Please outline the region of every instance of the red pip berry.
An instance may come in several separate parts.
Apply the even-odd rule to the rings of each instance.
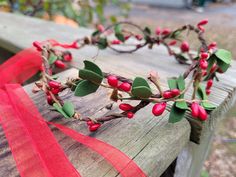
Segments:
[[[160,35],[161,31],[160,27],[157,27],[155,30],[155,34],[158,35]]]
[[[170,34],[171,32],[171,30],[169,29],[163,29],[161,33],[161,35],[164,35],[165,36]]]
[[[140,41],[141,40],[144,38],[142,36],[138,34],[139,35],[135,35],[135,38]]]
[[[89,120],[86,122],[88,126],[94,125],[94,122],[90,120]]]
[[[208,45],[208,49],[212,49],[216,48],[217,44],[216,42],[213,42]]]
[[[67,62],[73,61],[72,60],[73,58],[71,53],[65,53],[63,56],[63,60]]]
[[[214,63],[210,70],[210,74],[211,73],[215,72],[217,68],[217,64],[215,63]]]
[[[207,71],[206,70],[202,70],[202,76],[206,76],[207,75]]]
[[[98,130],[101,126],[101,124],[100,123],[96,123],[94,124],[90,126],[89,125],[89,130],[92,132],[94,132]]]
[[[166,99],[172,98],[173,96],[171,91],[166,91],[163,93],[163,97]]]
[[[97,27],[98,31],[103,32],[105,29],[103,25],[102,24],[98,24]]]
[[[47,95],[47,101],[49,105],[53,105],[54,102],[51,96],[52,95]]]
[[[204,19],[200,21],[197,25],[198,26],[202,26],[207,24],[208,23],[208,19]]]
[[[61,90],[58,88],[52,88],[51,91],[54,95],[58,94]]]
[[[176,40],[171,40],[173,41],[170,41],[168,45],[171,46],[175,45],[177,42]]]
[[[56,60],[54,63],[56,67],[60,68],[61,69],[65,69],[66,68],[66,64],[62,61],[60,60]]]
[[[113,76],[111,75],[107,77],[108,84],[113,87],[117,88],[118,84],[118,80],[116,76]]]
[[[116,39],[114,40],[112,40],[111,44],[116,45],[122,44],[121,43],[121,41]]]
[[[123,91],[128,92],[131,90],[131,85],[129,83],[125,82],[122,83],[122,84],[118,86],[118,90],[119,89]]]
[[[195,102],[192,103],[190,109],[191,107],[191,115],[195,118],[197,118],[199,115],[199,104]]]
[[[190,48],[188,43],[189,42],[186,41],[182,42],[182,43],[180,47],[181,51],[184,52],[188,52]]]
[[[212,87],[213,83],[213,79],[211,79],[207,81],[207,84],[206,89],[210,89]]]
[[[128,35],[124,37],[125,39],[126,40],[127,40],[132,36]]]
[[[208,62],[206,60],[202,60],[201,58],[200,63],[200,67],[202,70],[206,70],[208,66]]]
[[[209,55],[207,52],[203,52],[200,54],[200,58],[205,60],[206,59],[210,56]]]
[[[211,90],[210,89],[206,89],[206,94],[209,95],[211,94]]]
[[[177,96],[180,95],[180,90],[178,89],[172,89],[171,92],[173,96]]]
[[[123,103],[119,105],[119,108],[124,111],[129,111],[134,108],[133,107],[133,106],[129,104]]]
[[[131,119],[132,118],[134,117],[134,113],[132,112],[128,112],[127,114],[127,118]]]
[[[198,29],[203,32],[205,32],[205,28],[201,26],[198,26]]]
[[[157,103],[153,106],[152,111],[153,115],[158,116],[162,115],[166,108],[166,104],[167,106],[166,102],[162,103]]]
[[[56,89],[61,87],[61,83],[60,83],[52,80],[48,82],[49,87],[52,88]]]
[[[206,111],[203,107],[199,105],[199,114],[198,118],[203,121],[205,121],[206,120],[208,116]]]
[[[33,45],[37,50],[38,51],[42,51],[42,48],[39,42],[38,41],[34,41],[33,44]]]

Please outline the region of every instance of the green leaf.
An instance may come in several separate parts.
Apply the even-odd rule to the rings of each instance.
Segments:
[[[100,32],[101,31],[97,30],[93,32],[92,35],[93,37],[99,34]]]
[[[211,103],[207,102],[203,102],[201,105],[203,106],[205,110],[213,110],[217,107]]]
[[[48,61],[50,65],[54,63],[58,58],[55,54],[51,53],[50,54]]]
[[[118,39],[123,42],[125,41],[125,38],[123,34],[121,33],[115,33],[115,35],[117,38]]]
[[[71,91],[75,91],[76,88],[78,84],[82,81],[84,80],[79,80],[74,83],[76,85],[72,85],[71,90]]]
[[[182,75],[180,75],[177,80],[178,89],[182,91],[185,89],[185,81]]]
[[[202,99],[200,100],[207,100],[207,97],[204,86],[200,84],[198,88],[197,93],[198,97]]]
[[[150,28],[146,27],[145,26],[144,31],[146,34],[151,35],[151,31]]]
[[[151,89],[145,86],[140,86],[132,88],[132,91],[131,91],[133,95],[134,96],[140,98],[149,98],[152,94]]]
[[[116,24],[118,25],[115,25],[114,29],[115,33],[122,33],[121,27],[120,24]]]
[[[178,122],[183,119],[184,115],[186,111],[187,110],[182,109],[179,109],[176,105],[176,103],[174,103],[171,109],[169,117],[169,123],[174,123]]]
[[[73,103],[69,102],[65,102],[62,108],[63,111],[70,117],[72,117],[75,113],[75,111]]]
[[[210,55],[212,56],[207,60],[208,62],[207,72],[209,73],[212,67],[216,60],[216,57],[214,55]]]
[[[85,80],[88,80],[98,85],[102,82],[103,77],[99,75],[92,71],[84,69],[80,70],[79,71],[79,77]]]
[[[180,109],[187,110],[188,109],[188,105],[187,105],[186,101],[176,101],[176,107]]]
[[[105,38],[100,38],[98,42],[98,48],[100,49],[104,49],[108,46],[107,39]]]
[[[214,55],[219,59],[225,63],[227,64],[231,64],[232,56],[231,52],[228,51],[224,49],[219,49],[219,51],[218,49]]]
[[[112,24],[117,23],[117,19],[116,16],[112,15],[111,17],[110,15],[110,19],[111,23],[114,23]]]
[[[98,90],[99,85],[97,85],[87,80],[84,80],[80,82],[79,83],[76,88],[75,91],[75,96],[79,96],[80,97],[85,96],[92,93],[96,92],[97,88]]]
[[[168,79],[168,85],[170,89],[174,89],[179,87],[177,87],[177,82],[176,78],[170,78],[172,79]]]
[[[63,111],[62,107],[61,107],[56,103],[54,103],[53,106],[56,110],[57,111],[61,114],[66,118],[71,118]]]
[[[141,86],[144,86],[150,88],[149,84],[148,83],[144,78],[140,77],[136,77],[133,82],[132,87],[133,88]]]
[[[217,64],[221,69],[223,72],[226,72],[230,66],[231,65],[224,62],[221,60],[217,60]]]
[[[84,60],[84,65],[85,65],[84,69],[89,70],[90,70],[103,77],[103,74],[100,68],[94,63],[90,61],[86,60]]]

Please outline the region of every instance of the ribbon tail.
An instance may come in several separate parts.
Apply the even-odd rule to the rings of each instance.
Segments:
[[[12,152],[17,164],[17,166],[22,177],[63,177],[67,176],[74,177],[81,177],[77,171],[69,161],[64,152],[61,148],[48,126],[44,120],[40,115],[36,108],[21,86],[16,84],[7,84],[5,93],[1,89],[1,97],[3,101],[0,102],[1,119],[1,123],[7,136]]]

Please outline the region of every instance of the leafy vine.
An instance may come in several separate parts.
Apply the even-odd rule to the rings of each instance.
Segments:
[[[218,49],[215,42],[208,44],[204,37],[204,26],[209,22],[206,20],[201,20],[196,26],[190,25],[185,25],[175,30],[163,29],[157,28],[154,33],[147,27],[143,28],[135,24],[128,22],[120,22],[104,28],[101,24],[97,26],[97,30],[89,37],[85,37],[77,40],[71,44],[62,44],[52,40],[44,43],[34,42],[33,44],[37,50],[41,52],[43,61],[41,72],[41,79],[35,83],[36,87],[32,90],[35,92],[41,90],[45,92],[48,104],[53,106],[55,110],[66,118],[73,118],[87,122],[90,131],[96,131],[103,123],[114,119],[123,118],[133,118],[136,112],[150,104],[154,104],[152,110],[153,116],[158,116],[162,115],[166,108],[168,102],[173,102],[170,112],[169,119],[170,124],[180,121],[184,116],[187,110],[190,110],[193,117],[201,121],[207,120],[209,112],[216,108],[214,105],[208,101],[208,97],[211,93],[211,88],[213,84],[213,80],[218,80],[217,73],[224,73],[230,66],[232,58],[230,51],[222,49]],[[181,64],[185,64],[189,65],[185,72],[181,75],[177,77],[173,77],[168,79],[169,90],[164,90],[161,85],[159,75],[154,71],[150,72],[147,78],[156,89],[153,90],[145,78],[137,77],[133,80],[117,75],[104,72],[93,62],[86,60],[84,62],[84,68],[79,70],[78,77],[68,79],[64,84],[57,81],[53,74],[53,70],[55,67],[63,69],[67,67],[65,63],[72,60],[71,52],[58,50],[57,46],[65,48],[72,48],[79,49],[87,45],[94,45],[101,49],[109,48],[120,53],[131,53],[147,46],[150,50],[155,45],[161,45],[165,46],[169,54],[173,56]],[[114,113],[98,118],[93,118],[81,115],[80,113],[75,111],[74,105],[69,101],[64,102],[60,97],[60,92],[69,88],[78,97],[82,97],[93,93],[97,91],[100,86],[112,90],[110,99],[115,102],[120,102],[119,107],[122,112],[118,113]],[[196,33],[200,46],[196,50],[191,49],[189,43],[183,39],[182,35],[184,31]],[[185,99],[185,93],[193,86],[193,91],[191,99]],[[125,102],[127,100],[131,101],[135,100],[140,102],[136,105],[132,105]],[[192,77],[188,83],[184,82],[188,78],[192,73]],[[207,81],[205,85],[201,82]]]

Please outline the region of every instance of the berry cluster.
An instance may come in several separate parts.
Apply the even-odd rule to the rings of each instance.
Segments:
[[[35,42],[33,44],[36,49],[42,53],[43,63],[41,73],[41,80],[35,83],[34,92],[42,90],[46,93],[48,104],[53,106],[55,110],[61,114],[66,118],[74,118],[82,121],[86,121],[89,129],[92,132],[100,128],[104,122],[119,118],[134,118],[136,112],[153,102],[152,113],[155,117],[163,114],[166,109],[169,102],[172,102],[169,118],[169,123],[174,123],[179,121],[183,118],[186,111],[191,111],[192,117],[201,121],[207,120],[209,112],[216,108],[208,100],[208,96],[210,95],[213,82],[218,73],[224,73],[229,68],[231,60],[231,53],[223,49],[218,49],[215,42],[208,44],[203,36],[205,30],[203,26],[207,24],[208,20],[203,20],[195,26],[186,25],[175,30],[157,28],[153,34],[147,26],[143,29],[139,26],[135,24],[127,22],[122,22],[109,26],[105,28],[101,25],[97,25],[97,30],[89,37],[85,37],[76,41],[71,44],[61,44],[54,41],[41,43]],[[174,77],[168,78],[168,83],[169,89],[163,89],[160,83],[160,78],[156,72],[152,71],[147,78],[137,77],[133,80],[120,76],[103,72],[94,62],[84,60],[84,68],[79,70],[79,77],[70,78],[64,83],[60,83],[54,78],[52,69],[56,67],[62,69],[66,68],[65,62],[69,62],[73,59],[70,52],[59,51],[56,47],[71,48],[78,49],[86,45],[94,45],[101,49],[109,48],[121,53],[130,53],[146,46],[150,49],[155,45],[164,45],[167,49],[170,55],[174,56],[179,63],[189,65],[185,72],[178,77]],[[96,92],[99,87],[113,90],[110,96],[111,101],[118,102],[121,113],[115,113],[97,118],[86,117],[77,112],[71,102],[64,102],[60,97],[60,92],[69,88],[76,96],[81,97]],[[200,52],[194,52],[187,41],[181,38],[181,34],[186,30],[195,32],[201,44],[196,50]],[[193,91],[191,99],[186,99],[185,94],[192,85]],[[125,29],[122,25],[128,25],[139,31],[136,33],[132,30]],[[132,100],[141,101],[136,105],[132,105]],[[188,83],[185,83],[185,79],[193,75]],[[131,42],[126,49],[123,49],[127,42]],[[123,46],[122,50],[118,46]],[[151,83],[154,87],[149,87]]]

